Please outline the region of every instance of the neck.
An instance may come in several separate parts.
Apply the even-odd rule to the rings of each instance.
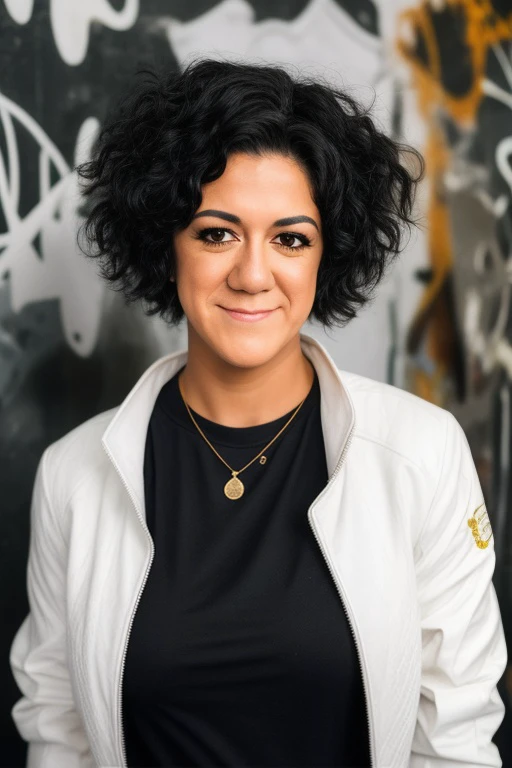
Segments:
[[[219,357],[189,329],[188,357],[186,365],[179,377],[180,388],[184,398],[190,408],[201,416],[217,423],[233,427],[250,427],[276,420],[294,408],[309,394],[314,378],[314,367],[301,350],[299,335],[295,338],[273,358],[263,365],[253,368],[242,368],[231,365]]]

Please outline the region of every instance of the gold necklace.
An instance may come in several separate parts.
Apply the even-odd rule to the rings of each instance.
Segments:
[[[234,500],[239,499],[243,494],[245,489],[243,483],[239,480],[238,475],[251,465],[255,461],[260,457],[260,464],[265,464],[267,460],[263,454],[274,442],[286,428],[296,415],[304,402],[306,398],[303,399],[290,418],[273,439],[247,464],[242,469],[235,471],[219,454],[204,434],[195,420],[185,399],[182,392],[180,380],[178,378],[178,386],[183,400],[190,416],[194,424],[204,439],[217,456],[232,473],[232,478],[224,485],[224,492],[227,498]]]

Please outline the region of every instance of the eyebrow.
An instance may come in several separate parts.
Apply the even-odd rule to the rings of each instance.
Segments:
[[[195,219],[204,216],[212,216],[220,218],[232,223],[240,225],[242,220],[236,215],[226,212],[212,209],[208,209],[195,214],[192,219]],[[318,225],[311,217],[304,215],[298,215],[296,216],[288,217],[279,219],[274,222],[273,226],[277,227],[290,225],[303,222],[310,223],[319,231]]]

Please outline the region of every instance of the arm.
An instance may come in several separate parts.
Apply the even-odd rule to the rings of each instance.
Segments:
[[[483,501],[482,491],[465,434],[455,418],[447,412],[444,458],[437,488],[415,552],[418,596],[421,614],[422,648],[422,674],[419,707],[411,754],[410,768],[473,768],[480,766],[502,767],[498,750],[492,739],[503,719],[505,709],[496,687],[506,667],[507,651],[498,601],[492,580],[495,564],[494,539]],[[483,516],[475,529],[477,537],[467,522],[479,507],[474,519]],[[487,546],[477,546],[478,539],[488,540]]]
[[[45,484],[47,449],[39,462],[32,494],[30,540],[27,574],[27,588],[30,611],[15,635],[10,652],[10,664],[14,678],[23,695],[12,708],[12,716],[19,733],[28,743],[27,768],[93,768],[95,764],[79,714],[75,708],[67,664],[65,607],[66,603],[66,545],[53,515]]]

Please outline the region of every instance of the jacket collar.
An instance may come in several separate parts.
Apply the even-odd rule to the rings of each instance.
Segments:
[[[189,350],[183,349],[169,354],[156,360],[142,375],[118,408],[102,437],[102,445],[115,466],[127,488],[140,515],[145,517],[143,465],[147,431],[154,404],[162,387],[186,364]],[[321,394],[321,420],[329,479],[337,465],[355,423],[355,413],[353,403],[338,369],[326,349],[317,340],[305,333],[300,333],[301,350],[314,366],[318,375]]]

